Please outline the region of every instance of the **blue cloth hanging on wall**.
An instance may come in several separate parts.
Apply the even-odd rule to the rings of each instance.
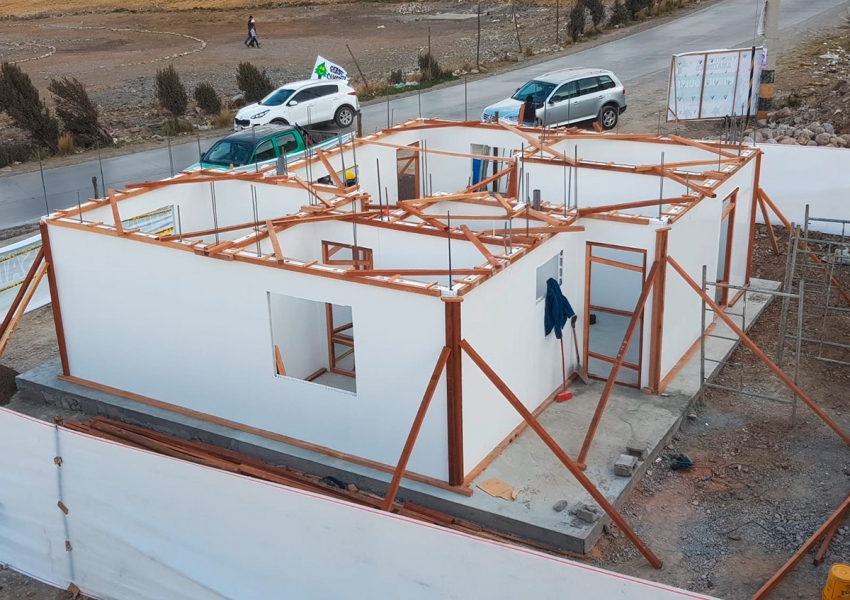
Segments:
[[[557,339],[562,339],[563,334],[562,331],[567,321],[576,315],[568,300],[563,294],[557,281],[553,278],[547,279],[547,290],[545,300],[544,322],[545,334],[547,337],[554,328],[555,334]]]

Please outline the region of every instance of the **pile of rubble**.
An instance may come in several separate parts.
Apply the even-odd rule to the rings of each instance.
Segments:
[[[745,131],[745,142],[791,145],[838,147],[842,148],[850,146],[850,134],[838,134],[835,128],[831,123],[814,121],[809,122],[803,114],[794,114],[791,108],[786,107],[778,111],[769,113],[766,119],[759,119],[756,123],[756,127]]]

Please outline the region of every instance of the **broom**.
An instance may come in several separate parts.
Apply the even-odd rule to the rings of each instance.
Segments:
[[[571,319],[572,332],[577,362],[576,371],[584,383],[589,385],[591,382],[589,377],[585,369],[582,365],[580,360],[580,356],[575,328],[577,317],[574,315]],[[562,341],[562,355],[563,353],[563,339]]]

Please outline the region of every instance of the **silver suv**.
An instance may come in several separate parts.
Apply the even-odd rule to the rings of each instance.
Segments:
[[[578,67],[550,72],[530,81],[523,86],[510,98],[487,107],[482,114],[482,122],[495,122],[498,113],[498,119],[513,124],[518,124],[523,105],[532,100],[535,109],[533,115],[525,113],[523,120],[526,125],[560,126],[593,119],[598,120],[603,129],[609,130],[616,126],[620,115],[626,110],[625,88],[611,71]]]

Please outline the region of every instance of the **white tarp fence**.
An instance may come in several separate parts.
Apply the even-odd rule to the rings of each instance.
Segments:
[[[37,235],[0,248],[0,315],[5,316],[20,288],[26,275],[42,245],[41,236]],[[125,229],[139,229],[144,232],[159,235],[166,235],[174,233],[174,215],[173,206],[166,206],[151,212],[121,221]],[[25,313],[50,303],[50,296],[47,278],[43,278],[26,308]]]
[[[810,216],[827,219],[850,220],[850,175],[850,150],[839,148],[813,147],[772,144],[758,144],[763,153],[760,177],[760,186],[789,221],[802,226],[805,218],[805,206],[810,204]],[[809,229],[825,233],[841,235],[842,224],[825,222],[812,222]],[[763,223],[762,211],[757,211],[757,221]],[[771,224],[776,225],[782,224],[771,215]]]
[[[686,53],[673,55],[669,84],[667,121],[723,118],[727,116],[743,116],[747,114],[748,98],[750,111],[754,115],[757,109],[759,85],[762,68],[766,60],[766,49],[756,48],[754,62],[752,48],[745,49],[717,50]]]
[[[15,569],[64,589],[73,582],[88,596],[125,600],[174,598],[189,599],[328,598],[479,599],[510,598],[608,600],[619,597],[634,600],[704,599],[708,597],[600,570],[590,566],[473,537],[401,517],[97,439],[0,408],[0,560]],[[65,515],[58,505],[60,501],[69,510]]]

